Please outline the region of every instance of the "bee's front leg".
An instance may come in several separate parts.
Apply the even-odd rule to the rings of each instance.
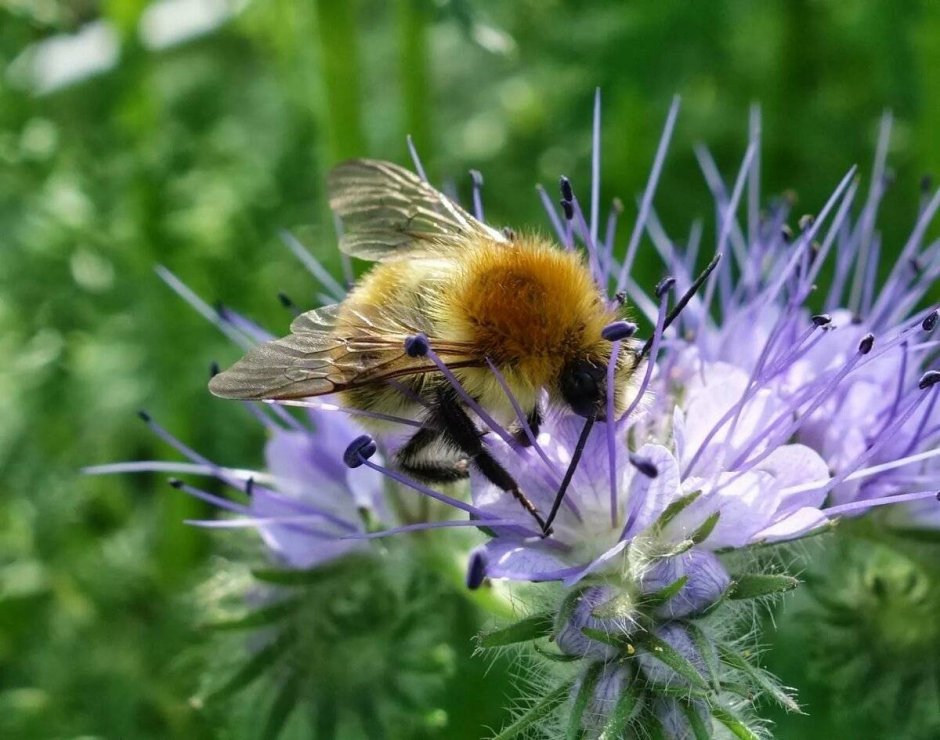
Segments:
[[[442,433],[457,447],[469,457],[471,461],[487,479],[502,490],[510,493],[535,520],[546,536],[551,530],[546,528],[545,521],[531,501],[525,496],[512,476],[490,453],[482,444],[479,431],[471,418],[458,400],[452,393],[442,390],[437,393],[437,403],[433,413],[433,419],[439,423]]]

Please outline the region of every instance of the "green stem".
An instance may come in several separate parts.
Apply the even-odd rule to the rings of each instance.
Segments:
[[[405,133],[411,136],[418,151],[425,160],[431,159],[432,151],[430,112],[431,91],[429,77],[427,31],[430,19],[429,3],[425,0],[398,0],[397,7],[399,64]]]

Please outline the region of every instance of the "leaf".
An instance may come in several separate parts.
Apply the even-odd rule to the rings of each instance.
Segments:
[[[696,649],[702,657],[709,675],[708,676],[712,688],[716,693],[721,689],[721,685],[719,677],[720,673],[720,667],[716,650],[714,643],[710,640],[699,625],[692,621],[683,623]]]
[[[679,701],[678,705],[686,718],[692,730],[695,740],[710,740],[711,735],[702,718],[691,703],[684,701]]]
[[[745,574],[734,578],[728,593],[728,598],[738,600],[750,599],[787,592],[796,588],[800,584],[799,580],[791,576],[785,575]]]
[[[613,710],[609,716],[607,723],[599,736],[597,740],[619,740],[626,735],[627,726],[633,718],[643,708],[643,697],[634,690],[634,686],[632,682],[627,690],[619,697]]]
[[[508,740],[516,737],[549,715],[564,701],[572,688],[573,682],[566,682],[548,694],[511,724],[494,736],[491,740]]]
[[[789,694],[758,667],[751,664],[744,656],[725,645],[718,645],[718,650],[722,659],[731,666],[743,672],[751,679],[779,705],[790,712],[801,713],[799,706]]]
[[[650,633],[636,635],[636,643],[646,650],[647,654],[663,663],[691,683],[694,687],[705,690],[709,688],[704,678],[696,667],[667,642]]]
[[[654,531],[661,531],[678,515],[700,497],[703,491],[699,490],[685,495],[670,503],[653,524]]]
[[[484,648],[491,648],[533,640],[550,635],[554,627],[554,618],[552,612],[544,612],[526,618],[506,627],[483,633],[478,638],[479,645]]]
[[[288,599],[267,606],[240,617],[202,624],[202,628],[212,630],[235,630],[256,628],[271,625],[293,613],[300,605],[300,599]]]
[[[348,573],[364,566],[370,567],[369,558],[365,556],[347,557],[338,562],[308,569],[270,568],[263,568],[252,570],[252,574],[255,579],[265,582],[284,586],[301,587],[320,584],[335,578],[342,578]]]
[[[759,740],[759,736],[752,730],[740,719],[728,710],[721,707],[716,706],[711,708],[712,716],[727,727],[731,731],[733,735],[741,740]]]
[[[589,705],[595,690],[598,678],[603,667],[601,663],[594,663],[586,671],[580,687],[574,701],[568,723],[567,731],[565,736],[566,740],[579,740],[584,733],[582,720],[585,710]]]
[[[205,703],[214,702],[233,695],[250,684],[258,678],[269,668],[276,664],[280,659],[293,645],[297,636],[291,631],[285,631],[274,640],[256,653],[252,658],[226,682],[220,687],[210,693],[205,699]]]
[[[300,682],[296,673],[292,673],[288,679],[282,685],[270,709],[261,737],[265,740],[276,740],[279,736],[291,713],[297,704],[299,694]]]

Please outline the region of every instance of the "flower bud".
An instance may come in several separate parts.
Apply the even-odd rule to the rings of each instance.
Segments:
[[[692,702],[687,709],[680,706],[675,700],[670,699],[658,700],[654,707],[654,712],[663,729],[664,737],[670,740],[695,740],[696,735],[688,716],[687,712],[694,712],[700,719],[702,724],[711,736],[711,717],[705,705],[700,702]]]
[[[633,680],[633,671],[628,663],[617,662],[603,664],[598,673],[590,700],[584,710],[581,721],[582,728],[588,737],[594,737],[604,729],[624,693],[630,690]],[[576,696],[581,685],[590,668],[589,667],[573,687],[573,692]],[[633,710],[635,714],[641,709],[642,704],[638,699]]]
[[[634,626],[630,614],[614,614],[610,616],[597,616],[595,612],[611,606],[624,596],[621,592],[611,586],[596,586],[588,588],[572,597],[575,602],[568,608],[562,608],[559,614],[559,622],[556,626],[556,643],[561,651],[567,655],[595,658],[601,660],[612,660],[620,653],[615,646],[590,638],[581,631],[585,628],[597,630],[615,637],[628,635]]]
[[[706,666],[704,661],[686,630],[677,623],[669,623],[653,630],[654,635],[667,644],[683,658],[694,666],[702,675],[706,675]],[[657,657],[644,649],[637,654],[637,659],[644,674],[651,683],[663,686],[689,686],[689,681]]]
[[[720,599],[730,585],[730,577],[719,559],[711,552],[693,549],[677,556],[657,561],[641,579],[641,587],[644,593],[651,594],[664,589],[683,577],[688,578],[680,590],[656,609],[656,616],[666,619],[674,619],[694,615],[703,611]]]

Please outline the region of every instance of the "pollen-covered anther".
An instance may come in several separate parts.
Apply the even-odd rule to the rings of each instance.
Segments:
[[[427,337],[422,333],[410,336],[405,339],[404,346],[406,353],[411,357],[420,357],[424,356],[428,353],[430,346]]]
[[[939,383],[940,383],[940,371],[936,370],[930,370],[923,374],[919,381],[918,386],[921,390],[925,390],[931,388]]]
[[[940,309],[935,309],[923,319],[921,326],[923,330],[930,333],[937,325],[940,320]]]
[[[626,339],[633,336],[637,330],[637,325],[631,322],[623,321],[616,321],[609,324],[602,329],[601,334],[603,338],[609,341],[614,341]]]
[[[674,277],[665,277],[655,286],[655,294],[657,298],[660,298],[673,287],[676,281]]]
[[[831,315],[827,314],[819,314],[812,316],[812,323],[817,327],[821,327],[829,325],[831,323],[832,319]]]
[[[799,218],[799,227],[801,231],[805,231],[811,227],[812,227],[815,222],[815,216],[811,214],[805,214]]]
[[[653,479],[659,476],[659,471],[657,467],[650,459],[634,453],[630,453],[628,457],[629,461],[640,473],[649,478]]]
[[[859,354],[866,355],[870,353],[874,345],[875,338],[873,334],[869,333],[863,337],[858,346]]]
[[[344,463],[350,468],[356,468],[360,466],[377,452],[377,447],[372,437],[368,435],[361,435],[353,440],[348,446],[343,456]]]

